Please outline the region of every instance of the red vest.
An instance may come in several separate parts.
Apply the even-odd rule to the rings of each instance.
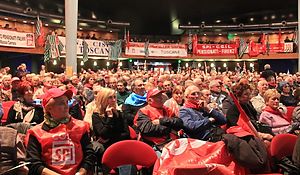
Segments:
[[[45,163],[48,168],[58,173],[66,175],[74,175],[78,170],[82,160],[83,156],[82,147],[80,141],[84,133],[89,132],[89,125],[85,122],[72,118],[70,122],[66,124],[61,124],[55,128],[48,131],[42,130],[42,125],[43,123],[36,126],[29,130],[28,129],[28,134],[31,134],[36,137],[40,144],[42,149],[41,158]]]
[[[146,106],[140,109],[141,112],[149,117],[151,121],[157,119],[165,117],[169,117],[170,118],[174,117],[174,112],[173,114],[172,110],[165,106],[164,105],[162,109],[155,108],[149,105]],[[159,144],[165,141],[166,141],[167,137],[166,136],[158,137],[154,137],[142,136],[142,138],[152,142],[155,144]],[[169,138],[171,138],[173,140],[178,139],[178,135],[176,135],[172,133],[170,133]],[[137,127],[137,122],[138,114],[137,114],[134,119],[134,123]]]

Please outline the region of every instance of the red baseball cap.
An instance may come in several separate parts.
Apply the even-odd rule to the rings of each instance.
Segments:
[[[55,98],[60,97],[64,95],[69,99],[71,99],[73,95],[73,92],[70,90],[66,90],[64,91],[58,88],[52,88],[50,89],[43,95],[42,106],[45,107],[49,101],[53,98]]]
[[[147,92],[147,102],[149,98],[156,95],[160,93],[163,93],[165,91],[160,90],[156,88],[154,89],[152,89]]]

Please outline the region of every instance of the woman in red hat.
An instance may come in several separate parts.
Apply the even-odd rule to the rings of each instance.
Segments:
[[[85,122],[72,118],[69,114],[68,99],[72,98],[72,90],[63,91],[57,88],[49,89],[44,96],[42,103],[45,113],[44,118],[44,122],[30,129],[27,134],[27,160],[32,164],[28,165],[30,174],[54,175],[58,174],[71,175],[77,174],[82,175],[88,174],[88,171],[94,169],[95,156],[89,136],[89,125]]]

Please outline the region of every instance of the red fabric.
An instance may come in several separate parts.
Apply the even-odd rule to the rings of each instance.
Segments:
[[[194,36],[193,34],[193,40],[192,38],[193,42],[192,40],[193,44],[193,54],[196,54],[197,52],[197,50],[198,38],[196,33]]]
[[[149,168],[149,167],[153,166],[156,160],[157,160],[157,156],[155,152],[152,148],[152,147],[143,142],[134,140],[122,140],[124,141],[117,142],[107,148],[103,155],[102,160],[102,164],[103,164],[112,169],[116,168],[121,165],[125,165],[129,164],[134,165],[138,165]]]
[[[42,23],[43,22],[39,20],[38,22],[40,23],[40,35],[38,36],[36,42],[37,40],[37,45],[40,47],[44,47],[45,43],[45,35],[44,28]]]
[[[41,155],[41,159],[45,162],[46,166],[60,174],[69,175],[73,175],[77,172],[83,158],[83,154],[82,149],[81,142],[82,135],[88,131],[89,131],[89,125],[85,122],[72,118],[70,122],[66,124],[61,124],[57,127],[50,130],[51,131],[46,131],[41,128],[43,123],[36,126],[29,130],[26,137],[28,142],[29,135],[35,136],[41,145],[42,150]]]
[[[148,102],[149,98],[163,92],[163,91],[160,90],[156,88],[152,89],[147,92],[147,100]]]
[[[49,101],[50,99],[60,97],[64,95],[65,95],[69,98],[68,99],[72,98],[73,94],[74,93],[70,90],[68,90],[64,91],[58,88],[52,88],[48,90],[43,96],[42,106],[45,107]]]
[[[1,123],[4,124],[5,124],[8,116],[8,113],[11,107],[14,105],[15,101],[4,101],[3,103],[2,101],[3,115],[1,119]]]
[[[282,39],[281,29],[279,29],[278,38],[278,45],[281,45],[281,37]]]
[[[130,41],[129,30],[127,32],[126,42],[126,46],[128,50],[130,46]]]
[[[239,118],[237,124],[237,125],[241,127],[246,131],[252,134],[252,135],[256,136],[258,135],[257,132],[251,123],[249,119],[249,118],[245,112],[242,108],[235,96],[232,92],[229,92],[230,97],[232,98],[234,103],[237,107],[240,113]],[[231,117],[229,116],[228,116],[226,117]]]
[[[255,57],[259,55],[260,53],[260,48],[261,44],[255,43],[253,42],[255,41],[250,40],[249,47],[249,53],[248,53],[250,57]]]
[[[242,175],[246,174],[246,170],[242,167],[235,163],[234,160],[227,151],[226,146],[222,141],[214,143],[193,139],[186,138],[175,140],[167,144],[163,149],[161,157],[157,161],[154,167],[153,175],[174,175],[181,174],[179,175],[192,174],[199,174],[203,175],[207,174],[214,175],[220,174],[233,175]]]
[[[285,119],[289,122],[291,123],[292,117],[293,112],[295,108],[294,106],[288,106],[287,108],[287,112],[285,116],[284,114]]]
[[[194,101],[191,101],[187,100],[186,102],[185,100],[184,107],[188,108],[197,109],[199,109],[201,107],[200,104]]]
[[[164,105],[162,109],[155,108],[149,105],[146,106],[140,109],[141,112],[149,117],[149,118],[152,122],[153,120],[165,117],[170,117],[168,118],[174,117],[174,112],[173,114],[172,110],[165,106]],[[152,137],[142,136],[142,138],[152,142],[155,144],[159,144],[165,142],[167,138],[166,136],[156,137]],[[173,140],[178,139],[178,135],[174,134],[175,133],[170,133],[169,137]],[[134,124],[137,126],[138,113],[137,113],[134,119]]]
[[[271,113],[275,115],[280,116],[283,118],[286,118],[286,116],[278,110],[275,110],[268,106],[266,106],[263,111],[265,111]]]
[[[292,134],[279,134],[274,137],[273,138],[271,142],[270,148],[270,152],[271,156],[277,158],[279,161],[282,157],[287,156],[292,156],[295,144],[296,144],[297,136]]]
[[[137,135],[135,131],[132,127],[128,126],[129,127],[130,137],[130,138],[134,140],[137,139]]]
[[[238,126],[233,126],[229,128],[226,130],[226,133],[236,135],[238,137],[244,137],[249,135],[253,135],[252,134],[244,130],[242,127]]]

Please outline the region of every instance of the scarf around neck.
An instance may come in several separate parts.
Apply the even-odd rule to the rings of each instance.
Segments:
[[[132,93],[126,98],[128,99],[126,99],[124,104],[128,104],[134,106],[141,106],[145,104],[147,100],[146,98],[147,94],[145,92],[144,96],[141,96],[137,94],[133,93]]]
[[[267,105],[264,109],[264,111],[271,113],[275,115],[277,115],[283,118],[285,118],[284,114],[279,111],[280,110],[275,110],[272,108],[268,106]]]
[[[49,116],[45,116],[44,118],[45,124],[49,126],[50,128],[54,128],[61,124],[65,124],[69,122],[71,120],[71,116],[65,118],[59,121],[54,120],[53,118]]]
[[[196,109],[200,109],[201,107],[202,106],[198,103],[194,101],[188,101],[188,100],[184,102],[184,107],[189,108]]]

